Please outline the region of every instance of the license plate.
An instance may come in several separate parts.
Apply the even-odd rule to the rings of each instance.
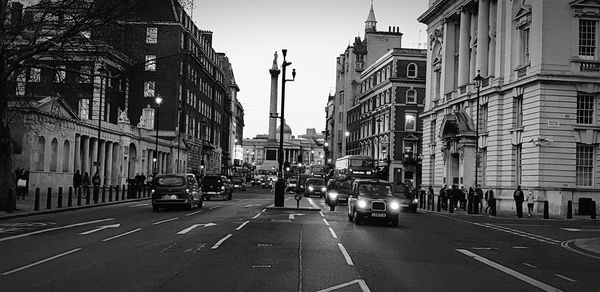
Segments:
[[[163,195],[162,198],[162,200],[169,200],[170,198],[170,196],[168,195]]]
[[[410,204],[404,203],[400,205],[403,207],[408,207],[409,205]]]
[[[386,213],[372,213],[371,216],[374,217],[386,217]]]
[[[206,192],[206,194],[216,194],[216,192]]]

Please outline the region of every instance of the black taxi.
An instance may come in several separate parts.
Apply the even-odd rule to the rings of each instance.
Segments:
[[[354,180],[348,201],[348,215],[349,221],[354,222],[357,226],[365,219],[380,220],[390,222],[394,226],[398,226],[399,222],[399,215],[402,199],[394,192],[392,184],[388,181],[377,179],[358,179]]]

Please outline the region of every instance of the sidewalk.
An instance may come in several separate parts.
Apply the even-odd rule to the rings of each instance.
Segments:
[[[0,211],[0,220],[5,219],[22,217],[75,210],[117,204],[127,202],[137,201],[149,199],[145,194],[133,194],[128,196],[127,191],[124,193],[120,191],[117,199],[115,190],[111,193],[107,188],[103,197],[102,188],[98,195],[97,203],[94,202],[93,194],[90,194],[89,199],[82,194],[80,198],[74,193],[69,200],[68,188],[61,197],[55,189],[49,198],[46,193],[40,194],[36,209],[36,200],[35,191],[30,191],[28,195],[24,198],[19,198],[16,202],[16,209],[9,213],[5,211]]]
[[[274,204],[267,206],[267,210],[291,210],[314,211],[321,211],[321,209],[316,203],[314,199],[309,200],[309,198],[305,197],[301,197],[298,205],[297,202],[294,195],[295,194],[285,193],[284,206],[282,207],[275,207]]]

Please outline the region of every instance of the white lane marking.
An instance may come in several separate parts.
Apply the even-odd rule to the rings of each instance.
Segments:
[[[577,282],[577,281],[568,277],[558,274],[553,274],[556,276],[562,279],[566,280],[570,282],[574,282],[573,283]]]
[[[208,227],[212,226],[216,226],[218,224],[212,223],[208,223],[204,224],[194,224],[191,226],[176,233],[179,234],[185,234],[194,229],[200,226]]]
[[[262,209],[261,212],[266,212],[268,210],[266,209]]]
[[[261,206],[261,204],[249,204],[242,207],[247,208],[255,206]]]
[[[480,223],[473,223],[473,224],[505,232],[523,237],[542,242],[552,244],[556,244],[554,245],[560,244],[560,241],[542,236],[522,231],[510,228],[497,225],[488,223],[478,224]]]
[[[186,214],[185,216],[189,216],[194,215],[203,211],[204,210],[198,210],[200,211],[196,211],[191,213]]]
[[[229,234],[227,235],[221,239],[214,245],[210,248],[212,249],[216,249],[225,241],[232,236],[233,236],[233,234]]]
[[[244,222],[234,230],[238,230],[238,231],[244,227],[244,226],[250,222],[251,221],[246,221]]]
[[[322,219],[327,226],[330,226],[329,222],[324,218],[322,218]]]
[[[505,273],[523,281],[544,291],[563,291],[557,288],[556,288],[544,283],[506,267],[487,259],[471,252],[463,249],[456,249],[457,251],[462,253],[467,256],[472,258],[489,266],[499,270]]]
[[[142,229],[143,228],[138,228],[133,230],[132,230],[128,232],[111,237],[103,240],[101,241],[105,242],[121,237],[138,231]]]
[[[77,248],[54,256],[35,262],[22,267],[5,272],[0,275],[8,275],[16,272],[21,271],[40,264],[47,262],[52,260],[81,250],[81,248]]]
[[[235,204],[233,203],[227,203],[224,205],[229,206]]]
[[[343,255],[346,260],[347,264],[352,266],[354,265],[350,256],[344,247],[341,243],[337,243],[339,248]]]
[[[330,226],[329,230],[333,238],[337,239],[338,238],[336,234],[332,228]]]
[[[112,224],[114,225],[110,225],[100,226],[100,227],[84,232],[78,234],[82,235],[86,235],[100,231],[104,229],[111,228],[116,228],[120,227],[120,224]]]
[[[222,206],[215,206],[208,208],[212,210],[213,209],[215,209],[220,207]]]
[[[248,200],[246,199],[240,199],[242,200],[238,200],[238,202],[242,202]]]
[[[319,211],[320,215],[323,217],[325,217],[322,211]]]
[[[130,206],[128,207],[131,208],[144,206],[148,206],[149,204],[150,203],[145,203],[143,204],[138,204]]]
[[[255,219],[259,217],[262,213],[258,213],[258,214],[251,218],[251,219]]]
[[[167,222],[179,219],[178,217],[173,217],[175,218],[172,218],[156,222],[152,223],[152,225],[157,225]]]
[[[536,269],[537,269],[537,267],[533,265],[523,262],[522,264],[531,268]]]
[[[515,246],[511,248],[515,249],[528,249],[528,247],[518,246]]]
[[[363,292],[370,292],[370,290],[363,279],[359,279],[348,282],[340,284],[335,286],[320,290],[316,291],[319,292],[329,292],[341,289],[342,288],[356,284],[358,284],[362,291]]]
[[[600,232],[600,229],[596,229],[582,228],[583,229],[575,228],[561,228],[561,229],[572,232]]]
[[[577,253],[584,256],[600,260],[600,257],[586,253],[580,251],[568,245],[575,242],[577,240],[573,239],[573,240],[569,240],[561,243],[561,246],[566,249],[573,252]]]
[[[308,198],[309,203],[315,208],[321,209],[320,208],[320,207],[314,203],[314,201],[310,198]]]
[[[306,214],[297,213],[293,213],[295,214],[289,214],[288,219],[290,220],[295,219],[295,216],[303,216]]]
[[[56,227],[42,230],[35,231],[28,233],[21,234],[8,237],[0,238],[0,242],[19,238],[28,236],[47,232],[57,230],[64,229],[92,224],[102,222],[113,220],[116,218],[106,218],[108,219],[103,219],[73,224],[60,227]]]
[[[497,250],[497,248],[491,247],[473,247],[470,249],[477,250]]]

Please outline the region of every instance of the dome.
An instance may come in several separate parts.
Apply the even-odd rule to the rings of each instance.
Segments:
[[[292,130],[291,129],[287,123],[284,123],[284,134],[290,134],[290,135],[292,134]],[[280,126],[278,126],[276,132],[277,135],[279,135],[280,131]]]

